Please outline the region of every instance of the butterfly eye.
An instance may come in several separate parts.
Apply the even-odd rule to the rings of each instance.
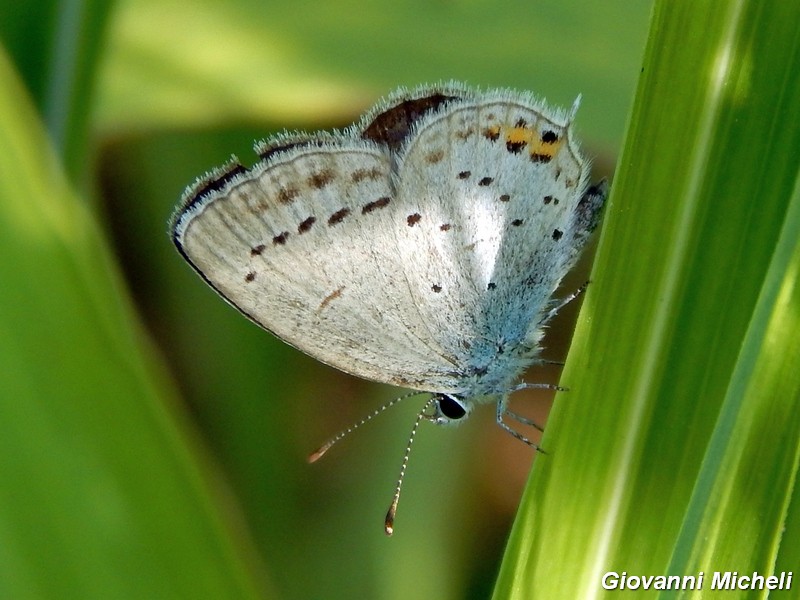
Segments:
[[[446,424],[463,419],[467,415],[468,411],[462,400],[450,395],[440,394],[435,397],[436,411],[434,417],[434,421],[438,424]]]

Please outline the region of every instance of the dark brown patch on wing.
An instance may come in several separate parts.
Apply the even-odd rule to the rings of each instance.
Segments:
[[[420,98],[412,98],[401,101],[376,116],[364,129],[362,138],[388,145],[391,150],[398,150],[409,134],[413,124],[429,113],[436,110],[441,106],[457,97],[440,94],[432,94],[432,95]]]
[[[329,226],[335,225],[340,223],[351,213],[350,209],[345,207],[335,212],[329,217],[328,222]]]

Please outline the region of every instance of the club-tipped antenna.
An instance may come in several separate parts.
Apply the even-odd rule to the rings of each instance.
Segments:
[[[313,463],[320,459],[330,448],[342,439],[386,410],[402,400],[424,393],[425,392],[411,392],[411,393],[395,398],[376,409],[371,413],[354,424],[341,431],[325,443],[310,454],[307,459],[308,463]]]
[[[435,398],[431,398],[425,405],[417,416],[409,436],[394,494],[385,518],[385,532],[387,536],[392,536],[394,529],[394,523],[403,481],[408,464],[411,450],[414,440],[420,424],[424,420],[429,420],[432,418],[425,412],[435,403]]]

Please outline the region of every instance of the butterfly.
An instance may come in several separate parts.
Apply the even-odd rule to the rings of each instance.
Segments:
[[[606,182],[590,185],[590,162],[583,156],[570,128],[579,101],[568,111],[551,108],[528,93],[502,89],[480,90],[454,82],[396,91],[367,112],[357,124],[339,132],[283,133],[255,145],[258,161],[248,169],[235,159],[197,180],[185,193],[171,220],[170,233],[177,250],[213,289],[249,319],[313,358],[356,376],[430,394],[412,431],[385,528],[390,534],[411,444],[421,420],[444,425],[460,422],[479,404],[495,402],[497,423],[520,440],[537,446],[507,423],[506,418],[537,426],[508,408],[510,394],[521,389],[553,386],[518,381],[528,366],[541,363],[541,341],[546,323],[579,291],[558,301],[553,296],[598,223],[607,192]],[[313,461],[341,438],[340,434],[312,455]]]

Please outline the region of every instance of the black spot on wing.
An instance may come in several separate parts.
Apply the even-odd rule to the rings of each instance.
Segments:
[[[302,221],[298,226],[298,233],[301,234],[308,232],[316,221],[316,217],[310,216]]]
[[[341,223],[350,213],[350,209],[345,207],[335,212],[329,217],[328,221],[328,225],[331,226]]]

